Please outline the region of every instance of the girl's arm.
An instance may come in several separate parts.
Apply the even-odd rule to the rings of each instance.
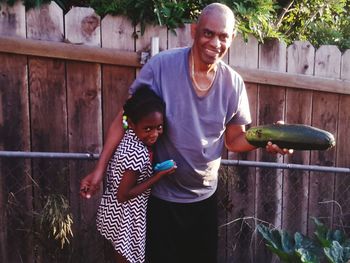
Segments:
[[[172,173],[176,168],[177,167],[172,167],[172,168],[162,171],[160,171],[141,183],[137,183],[137,179],[139,175],[139,173],[135,171],[130,170],[126,170],[123,175],[117,192],[117,198],[118,202],[124,202],[133,198],[134,198],[142,193],[148,189],[154,184],[160,180],[164,175]]]

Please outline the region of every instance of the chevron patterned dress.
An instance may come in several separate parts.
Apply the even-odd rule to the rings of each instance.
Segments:
[[[147,201],[150,194],[150,189],[144,192],[140,195],[123,203],[118,202],[116,196],[119,184],[125,169],[137,171],[140,175],[137,181],[138,183],[146,179],[152,175],[152,167],[149,152],[146,146],[142,143],[131,129],[128,129],[109,163],[107,171],[107,179],[106,188],[102,197],[101,202],[97,214],[97,229],[105,238],[111,241],[116,251],[127,259],[130,263],[140,263],[145,261],[146,216]]]

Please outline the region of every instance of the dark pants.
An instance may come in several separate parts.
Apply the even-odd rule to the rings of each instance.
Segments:
[[[176,203],[164,201],[151,196],[148,203],[147,220],[146,258],[148,263],[213,263],[217,262],[217,242],[218,230],[216,193],[213,196],[203,201],[192,203]]]

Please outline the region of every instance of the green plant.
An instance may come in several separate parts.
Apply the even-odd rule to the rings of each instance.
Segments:
[[[346,238],[344,233],[339,230],[330,230],[322,223],[317,218],[312,218],[316,226],[315,235],[312,239],[298,232],[295,233],[293,239],[286,231],[270,228],[262,224],[258,225],[257,229],[264,239],[268,248],[279,257],[282,262],[295,263],[315,263],[324,262],[321,260],[326,260],[331,263],[347,263],[350,259],[350,240]]]

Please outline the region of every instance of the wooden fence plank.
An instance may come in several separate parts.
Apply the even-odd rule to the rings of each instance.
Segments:
[[[124,103],[128,96],[128,89],[135,77],[135,68],[129,67],[107,65],[103,65],[102,70],[102,80],[103,86],[102,90],[103,98],[103,122],[104,134],[106,135],[109,126],[119,110],[123,107]],[[124,17],[118,17],[107,15],[109,16],[104,17],[101,23],[102,47],[105,48],[128,51],[134,51],[135,40],[133,36],[134,28],[129,20]]]
[[[255,237],[254,233],[255,227],[255,185],[256,169],[244,167],[227,167],[227,197],[228,201],[226,218],[227,244],[223,249],[227,249],[227,258],[225,262],[254,262],[254,241]],[[230,48],[229,59],[231,65],[235,70],[235,65],[242,63],[249,68],[257,68],[258,54],[258,43],[255,38],[249,39],[247,43],[243,42],[242,36],[238,36],[234,40]],[[257,94],[257,84],[245,82],[248,94],[253,121],[251,125],[256,126]],[[228,159],[256,160],[256,151],[240,154],[228,153]],[[249,59],[244,55],[250,52],[252,53]],[[233,52],[238,48],[242,52]]]
[[[258,59],[259,47],[258,42],[256,38],[252,36],[249,36],[249,38],[247,42],[245,42],[241,34],[238,34],[233,40],[232,44],[230,48],[229,59],[229,63],[233,68],[237,67],[257,69],[258,67]]]
[[[309,175],[308,171],[286,170],[284,174],[283,193],[283,206],[282,213],[283,219],[282,224],[282,228],[292,234],[297,231],[306,234],[307,230],[308,216],[308,197]],[[286,123],[290,123],[311,124],[312,100],[312,91],[293,89],[288,89],[286,95],[286,115],[285,119]],[[314,57],[315,49],[309,42],[301,42],[299,41],[288,47],[288,60],[287,69],[288,73],[296,73],[309,75],[313,74]],[[293,163],[309,165],[310,160],[310,151],[295,151],[293,155],[286,157],[286,163]]]
[[[334,207],[335,175],[331,173],[326,174],[322,173],[312,172],[310,178],[309,216],[318,217],[329,227],[332,226]],[[319,92],[314,94],[313,99],[312,125],[328,131],[334,134],[337,134],[337,121],[338,115],[339,95],[333,94]],[[329,77],[340,78],[340,66],[341,54],[337,48],[333,46],[323,46],[316,51],[315,64],[315,75],[320,75]],[[311,151],[311,163],[319,165],[334,166],[336,158],[335,153],[335,149],[334,148],[328,151]],[[314,233],[314,225],[311,224],[308,231],[310,233]]]
[[[100,65],[92,63],[84,63],[69,61],[66,66],[67,68],[67,91],[69,146],[70,152],[86,152],[99,153],[102,146],[102,126],[101,93],[101,69]],[[94,163],[79,162],[75,161],[70,163],[70,185],[71,195],[70,200],[76,224],[73,228],[75,232],[75,237],[72,245],[75,249],[75,253],[73,256],[73,262],[95,262],[99,260],[102,254],[98,252],[103,250],[103,242],[98,242],[101,238],[96,229],[95,218],[101,192],[95,195],[90,200],[81,200],[79,196],[79,182],[88,172],[92,171]],[[81,42],[88,45],[100,46],[100,25],[99,18],[94,14],[90,8],[72,8],[66,15],[65,24],[65,28],[70,30],[66,32],[66,37],[70,42],[79,43]]]
[[[339,102],[338,131],[336,138],[336,151],[337,161],[335,165],[345,167],[350,167],[350,160],[348,150],[350,147],[349,133],[350,121],[350,117],[349,113],[350,109],[350,96],[341,96]],[[348,222],[350,222],[350,216],[348,212],[350,208],[350,195],[348,187],[350,184],[350,174],[336,174],[336,178],[335,199],[338,202],[339,206],[335,206],[335,210],[334,215],[335,219],[333,227],[345,230],[347,237],[350,233],[350,227]],[[347,50],[342,56],[341,74],[341,78],[344,79],[350,80],[350,50]],[[350,89],[350,84],[348,88]]]
[[[0,5],[0,35],[5,36],[15,36],[25,38],[26,34],[25,17],[25,8],[23,4],[19,1],[18,1],[12,6],[10,6],[1,2]]]
[[[103,85],[102,89],[103,111],[103,132],[105,136],[112,121],[116,116],[118,111],[121,110],[128,96],[128,89],[135,77],[135,68],[122,66],[106,65],[102,65],[102,81]],[[115,50],[134,51],[135,47],[134,28],[128,18],[124,17],[108,15],[102,19],[101,25],[102,47],[105,48],[110,48]],[[106,246],[104,254],[106,258],[113,261],[114,257],[114,250],[110,244],[110,242],[105,242]]]
[[[341,53],[337,47],[336,46],[328,45],[324,45],[319,48],[316,52],[315,65],[315,75],[319,76],[335,78],[340,78]]]
[[[350,50],[347,50],[342,56],[341,73],[341,79],[348,80],[350,80]],[[350,85],[348,87],[350,90]]]
[[[350,167],[350,160],[348,150],[349,152],[350,144],[349,136],[350,118],[349,112],[350,110],[350,96],[342,96],[339,101],[338,132],[336,139],[336,153],[337,159],[336,166],[345,167]],[[335,207],[333,228],[345,230],[348,237],[350,233],[350,215],[348,211],[350,210],[350,194],[349,190],[350,180],[350,174],[336,174],[335,195],[336,206]]]
[[[191,24],[185,24],[184,27],[175,29],[176,35],[172,31],[168,31],[168,49],[180,47],[191,46],[193,42],[191,35]]]
[[[31,172],[29,160],[7,160],[5,159],[0,162],[1,173],[0,186],[1,191],[0,198],[0,204],[1,208],[0,217],[1,225],[0,223],[1,262],[18,262],[22,259],[28,261],[33,256],[33,252],[31,244],[32,240],[32,233],[30,227],[32,223],[33,216],[30,212],[32,207]],[[0,100],[1,111],[0,124],[1,128],[0,147],[2,150],[23,151],[30,151],[29,112],[27,78],[27,62],[26,57],[22,56],[6,54],[0,54]],[[17,231],[24,228],[29,233],[27,237]]]
[[[51,4],[44,5],[39,8],[33,8],[29,10],[26,14],[26,22],[27,38],[32,39],[52,41],[60,42],[64,41],[63,16],[63,11],[55,2],[51,2]]]
[[[31,107],[31,115],[32,151],[53,152],[68,152],[67,115],[66,95],[65,62],[62,60],[36,57],[28,57],[29,86]],[[35,209],[38,211],[43,208],[44,201],[50,194],[61,194],[67,197],[69,196],[68,161],[64,160],[50,160],[38,159],[32,161],[33,167],[33,179],[39,183],[40,187],[34,189],[34,199]],[[49,5],[44,5],[39,8],[31,9],[27,12],[27,38],[34,39],[41,39],[53,41],[62,41],[64,36],[63,27],[63,10],[53,2]],[[54,256],[59,261],[68,261],[68,251],[67,247],[62,250],[58,247],[53,247],[53,242],[44,242],[37,247],[36,254],[36,262],[50,262]],[[39,234],[41,231],[41,225],[35,225],[34,228]],[[42,233],[45,238],[49,233]],[[48,120],[48,114],[51,116]]]
[[[73,7],[67,14],[65,17],[65,24],[70,26],[66,27],[65,37],[68,42],[75,44],[81,44],[95,46],[100,46],[101,42],[100,37],[100,17],[96,15],[95,11],[91,8],[87,8]]]
[[[162,26],[158,26],[150,27],[151,26],[146,27],[145,31],[143,35],[141,35],[141,30],[139,24],[136,28],[136,31],[138,35],[138,37],[136,40],[136,52],[150,52],[151,48],[151,38],[154,37],[159,37],[159,51],[167,50],[168,49],[167,40],[167,31],[166,27]]]
[[[33,247],[31,246],[33,239],[33,232],[31,226],[33,218],[32,209],[32,198],[31,169],[29,160],[0,160],[0,254],[0,262],[19,262],[23,261],[28,262],[33,258]],[[0,125],[1,129],[0,146],[1,150],[9,150],[26,151],[30,150],[29,110],[28,99],[27,74],[27,65],[26,57],[17,55],[0,53]],[[0,3],[0,35],[4,35],[25,38],[25,8],[19,0],[15,5],[11,7],[4,3]],[[22,233],[28,233],[26,236]]]
[[[256,188],[257,186],[256,200],[257,218],[270,223],[277,227],[281,227],[282,211],[282,193],[283,171],[279,170],[265,169],[257,169]],[[285,105],[285,88],[281,87],[263,85],[259,85],[259,89],[258,124],[260,125],[273,123],[284,119]],[[286,72],[286,45],[275,40],[270,40],[260,46],[259,57],[259,66],[264,69]],[[271,253],[267,252],[265,245],[257,241],[257,253],[256,257],[263,260],[262,262],[271,262]],[[262,150],[258,151],[258,160],[272,162],[282,162],[284,158],[279,155],[274,156]]]

